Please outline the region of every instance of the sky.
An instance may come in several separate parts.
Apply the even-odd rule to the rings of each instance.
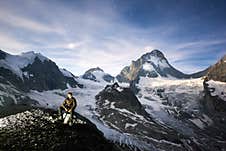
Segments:
[[[70,71],[75,75],[80,75],[90,68],[97,67],[101,68],[106,72],[115,75],[119,74],[123,67],[130,65],[131,61],[138,59],[141,55],[154,49],[162,51],[171,65],[185,73],[193,73],[204,69],[213,64],[226,54],[226,0],[70,0],[0,0],[0,49],[12,54],[19,54],[23,52],[32,51],[38,52],[54,61],[57,65]]]

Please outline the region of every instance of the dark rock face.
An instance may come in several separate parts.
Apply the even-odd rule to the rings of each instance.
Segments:
[[[0,150],[36,150],[51,150],[56,151],[65,150],[97,151],[119,151],[123,150],[128,151],[128,148],[124,147],[121,147],[106,140],[103,135],[96,127],[96,126],[83,117],[78,114],[75,115],[81,120],[86,122],[86,124],[77,124],[72,126],[64,125],[60,122],[55,120],[56,116],[57,116],[55,111],[50,110],[36,109],[31,110],[27,111],[6,117],[1,119],[0,134]],[[8,126],[4,126],[5,123]]]
[[[44,60],[40,60],[39,56],[42,54],[36,54],[32,52],[28,55],[36,55],[34,61],[29,64],[25,67],[19,70],[24,73],[23,74],[23,78],[20,77],[8,68],[0,67],[0,82],[6,84],[11,84],[15,86],[19,90],[27,92],[28,91],[32,89],[33,90],[43,91],[47,90],[60,89],[66,89],[68,83],[72,88],[78,87],[82,88],[83,86],[77,82],[75,77],[68,77],[64,75],[63,74],[55,63],[48,59]],[[5,59],[6,55],[11,55],[1,51],[0,52],[0,59]],[[9,66],[11,65],[6,65]]]
[[[159,76],[164,77],[172,76],[173,77],[181,79],[182,78],[198,78],[202,76],[204,76],[207,71],[206,70],[196,73],[190,75],[182,73],[169,64],[168,60],[167,60],[162,52],[158,50],[154,50],[149,53],[147,53],[143,55],[138,59],[136,61],[132,61],[131,65],[124,68],[123,69],[117,77],[116,77],[119,82],[125,82],[136,81],[141,76],[154,78]],[[144,65],[146,64],[151,68],[147,70],[144,69]]]
[[[82,76],[83,79],[88,79],[96,82],[100,82],[97,78],[93,72],[97,72],[95,71],[100,72],[104,73],[103,74],[103,77],[102,77],[104,81],[108,82],[112,82],[114,79],[114,77],[109,74],[103,72],[105,71],[98,67],[96,68],[92,68],[86,71]]]
[[[16,75],[11,71],[8,69],[6,69],[2,67],[0,67],[0,75],[1,79],[0,77],[0,82],[4,84],[8,84],[10,83],[16,87],[20,90],[27,90],[27,89],[22,80],[21,78]]]
[[[103,78],[106,82],[110,82],[114,81],[114,77],[109,74],[107,74],[103,76]]]
[[[224,57],[219,60],[216,64],[210,67],[206,76],[207,76],[210,81],[211,79],[217,81],[226,82],[226,54]]]
[[[50,61],[45,60],[43,63],[39,58],[36,57],[34,62],[21,70],[24,72],[26,72],[32,75],[28,78],[24,77],[24,83],[28,88],[29,89],[34,89],[40,91],[58,89],[66,89],[66,83],[68,83],[73,87],[77,87],[78,85],[77,80],[76,82],[73,78],[67,77],[65,77],[61,72],[55,63],[49,60]]]
[[[115,107],[120,108],[125,108],[134,113],[138,113],[142,115],[147,115],[147,114],[144,110],[143,106],[140,103],[137,98],[131,90],[130,88],[123,88],[123,89],[119,87],[118,83],[114,83],[113,85],[107,85],[103,91],[101,91],[97,96],[96,94],[96,98],[98,101],[100,97],[102,101],[103,100],[107,100],[111,102],[114,102],[115,100]],[[123,90],[120,90],[121,89]]]
[[[51,90],[55,88],[66,89],[66,85],[64,84],[65,80],[64,76],[62,74],[59,70],[55,63],[54,63],[50,61],[46,61],[46,60],[43,62],[36,57],[34,62],[21,70],[24,72],[28,72],[28,73],[33,75],[33,77],[26,78],[25,82],[23,83],[26,85],[31,89],[33,88],[40,91],[43,90]]]
[[[5,59],[6,55],[6,53],[4,51],[0,50],[0,59]]]

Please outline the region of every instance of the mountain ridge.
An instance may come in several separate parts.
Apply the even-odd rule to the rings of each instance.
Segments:
[[[19,89],[23,91],[28,91],[31,89],[40,91],[58,89],[66,89],[70,84],[70,87],[83,87],[76,80],[75,76],[72,73],[71,76],[65,75],[66,71],[62,72],[63,70],[60,69],[56,64],[56,63],[39,53],[35,53],[34,51],[27,52],[25,53],[21,53],[21,55],[12,55],[1,50],[0,53],[0,76],[4,79],[5,83],[10,83],[17,87]]]
[[[207,71],[207,69],[204,70],[196,73],[190,74],[186,74],[178,70],[171,65],[166,58],[162,52],[156,49],[144,54],[135,61],[131,61],[133,62],[128,66],[124,67],[121,71],[116,77],[119,82],[126,82],[135,81],[139,79],[139,77],[150,77],[152,78],[161,77],[172,78],[170,77],[181,79],[194,78],[198,78],[205,75]]]

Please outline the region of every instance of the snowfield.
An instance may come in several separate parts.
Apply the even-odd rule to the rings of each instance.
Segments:
[[[197,79],[180,79],[158,78],[154,78],[142,77],[137,85],[137,86],[140,91],[137,95],[142,105],[145,106],[147,112],[153,117],[161,123],[172,127],[178,129],[182,132],[186,134],[192,135],[192,130],[185,123],[180,121],[177,117],[181,117],[181,113],[187,113],[194,117],[195,119],[198,115],[198,120],[192,120],[191,118],[192,123],[197,123],[196,126],[199,125],[202,120],[201,116],[198,111],[199,107],[199,100],[202,95],[203,87],[203,81],[201,78]],[[199,126],[199,128],[204,128],[204,126]]]
[[[197,79],[183,79],[155,78],[141,77],[136,87],[140,90],[137,96],[140,102],[145,108],[145,109],[155,121],[166,127],[170,127],[188,136],[192,137],[196,135],[192,126],[196,127],[198,129],[203,130],[207,127],[212,125],[213,121],[206,115],[200,112],[198,103],[203,91],[203,81],[201,78]],[[141,149],[145,149],[147,150],[151,148],[154,150],[155,148],[152,144],[148,144],[140,140],[131,134],[120,131],[118,127],[112,123],[107,123],[100,117],[96,111],[96,101],[95,96],[101,91],[102,91],[107,84],[112,84],[98,78],[102,79],[102,75],[96,74],[98,82],[77,78],[76,79],[80,84],[84,85],[84,88],[69,88],[65,90],[55,90],[39,92],[34,90],[32,90],[26,95],[39,102],[39,106],[48,108],[57,109],[65,99],[67,92],[71,91],[75,97],[78,105],[75,111],[87,118],[96,125],[99,130],[103,132],[105,137],[108,139],[121,144],[127,144],[131,146],[135,146]],[[114,102],[110,102],[106,99],[104,105],[108,106],[123,115],[128,116],[135,121],[135,123],[131,122],[126,123],[124,128],[128,130],[137,127],[137,125],[144,122],[152,124],[142,116],[131,112],[124,108],[122,109],[115,107]],[[221,82],[211,81],[208,82],[210,88],[216,88],[212,95],[217,95],[225,100],[226,88],[226,84]],[[0,119],[0,127],[8,126],[2,121],[4,119]],[[129,83],[119,83],[119,86],[128,87]],[[65,70],[61,70],[65,75],[70,76],[70,73]],[[184,112],[190,116],[189,118],[183,119]],[[1,95],[7,95],[7,94],[0,90]],[[117,88],[120,93],[123,88]],[[0,96],[0,105],[2,105],[2,101]],[[2,87],[7,87],[4,85],[0,85]],[[9,90],[12,88],[4,88]]]
[[[64,90],[65,91],[60,90],[56,90],[40,92],[31,90],[28,96],[31,98],[35,100],[39,101],[39,105],[42,107],[51,108],[56,110],[61,104],[64,100],[68,91],[72,92],[75,97],[77,101],[77,107],[75,111],[87,118],[95,124],[99,130],[103,132],[105,137],[108,139],[121,144],[127,144],[131,146],[135,146],[139,148],[147,148],[151,147],[147,144],[146,145],[142,142],[132,136],[128,135],[130,134],[125,134],[109,127],[105,122],[100,119],[98,119],[98,115],[95,111],[96,105],[95,95],[96,96],[106,85],[111,83],[107,83],[102,80],[99,80],[102,82],[95,82],[91,80],[87,80],[79,78],[78,77],[77,81],[85,86],[84,88],[72,88]]]

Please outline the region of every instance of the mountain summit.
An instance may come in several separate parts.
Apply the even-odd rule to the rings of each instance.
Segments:
[[[123,69],[117,77],[116,77],[119,82],[127,82],[135,80],[138,80],[140,76],[147,77],[145,76],[154,78],[157,77],[167,77],[180,78],[178,79],[185,78],[195,77],[199,76],[200,77],[204,75],[205,73],[200,72],[199,75],[194,74],[190,75],[185,74],[180,71],[176,69],[171,65],[170,64],[162,52],[158,50],[154,50],[150,52],[143,55],[138,59],[136,61],[132,61],[131,65],[124,68]]]
[[[114,77],[109,74],[105,73],[104,70],[98,67],[94,68],[92,68],[86,71],[82,76],[83,79],[86,79],[91,80],[97,82],[112,82],[114,79]]]
[[[67,86],[74,87],[82,87],[78,83],[73,75],[69,76],[65,74],[67,72],[66,71],[59,68],[56,64],[56,63],[45,57],[42,54],[33,52],[33,51],[20,54],[21,55],[12,55],[7,53],[3,51],[0,51],[0,80],[2,83],[9,84],[9,83],[13,85],[17,88],[23,91],[28,91],[31,89],[40,91],[58,89],[65,89],[69,87]]]

